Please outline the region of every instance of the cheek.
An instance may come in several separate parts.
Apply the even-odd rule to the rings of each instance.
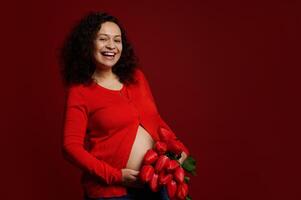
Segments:
[[[101,49],[105,46],[104,43],[100,42],[96,42],[95,41],[94,46],[95,51],[99,51]]]
[[[101,49],[103,48],[103,44],[99,43],[97,43],[94,45],[94,49],[93,53],[95,57],[97,57],[101,55],[99,54]]]
[[[95,48],[94,49],[93,53],[94,57],[98,57],[99,55],[99,49]]]
[[[117,45],[117,46],[120,52],[122,52],[123,48],[123,46],[124,45],[121,44]]]

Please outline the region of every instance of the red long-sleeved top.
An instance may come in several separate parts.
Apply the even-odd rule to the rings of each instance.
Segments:
[[[81,84],[73,85],[68,88],[67,93],[63,139],[63,153],[66,159],[83,170],[81,181],[84,190],[87,195],[93,198],[104,197],[113,197],[127,194],[126,188],[121,184],[122,180],[122,174],[121,169],[126,167],[129,156],[137,131],[139,124],[143,126],[155,141],[160,140],[157,132],[159,127],[164,127],[171,131],[170,127],[164,122],[158,112],[148,83],[141,69],[137,68],[134,74],[137,84],[123,84],[122,90],[111,90],[101,86],[94,82],[87,85]],[[189,150],[185,147],[185,153],[189,156]]]

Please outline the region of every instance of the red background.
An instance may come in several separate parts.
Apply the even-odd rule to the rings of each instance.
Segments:
[[[59,46],[75,21],[88,11],[93,10],[107,11],[116,16],[122,21],[134,46],[149,81],[161,115],[190,149],[198,164],[197,176],[192,178],[190,192],[193,199],[216,200],[300,199],[300,153],[299,149],[300,133],[300,74],[296,68],[301,66],[298,58],[300,47],[297,42],[298,24],[297,15],[300,11],[300,5],[294,1],[269,2],[265,1],[199,1],[195,0],[177,1],[104,1],[100,0],[88,1],[81,0],[65,1],[36,1],[30,0],[7,3],[1,6],[1,89],[2,121],[1,156],[1,199],[44,200],[81,200],[82,193],[79,182],[80,171],[65,161],[61,154],[61,133],[63,118],[64,94],[58,71],[57,56]]]

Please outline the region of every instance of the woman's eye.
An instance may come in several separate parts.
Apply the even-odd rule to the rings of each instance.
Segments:
[[[100,38],[99,40],[103,41],[107,40],[105,38]]]
[[[122,41],[118,40],[115,40],[115,42],[120,43]]]

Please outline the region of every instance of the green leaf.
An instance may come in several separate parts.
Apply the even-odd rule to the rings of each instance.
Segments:
[[[192,172],[196,170],[196,163],[195,159],[190,156],[188,156],[184,161],[181,166],[187,171],[191,173],[194,173],[195,175],[195,172]]]
[[[186,183],[189,183],[190,179],[190,177],[186,176],[185,175],[184,180]]]
[[[186,200],[192,200],[192,199],[188,194],[185,199]]]

